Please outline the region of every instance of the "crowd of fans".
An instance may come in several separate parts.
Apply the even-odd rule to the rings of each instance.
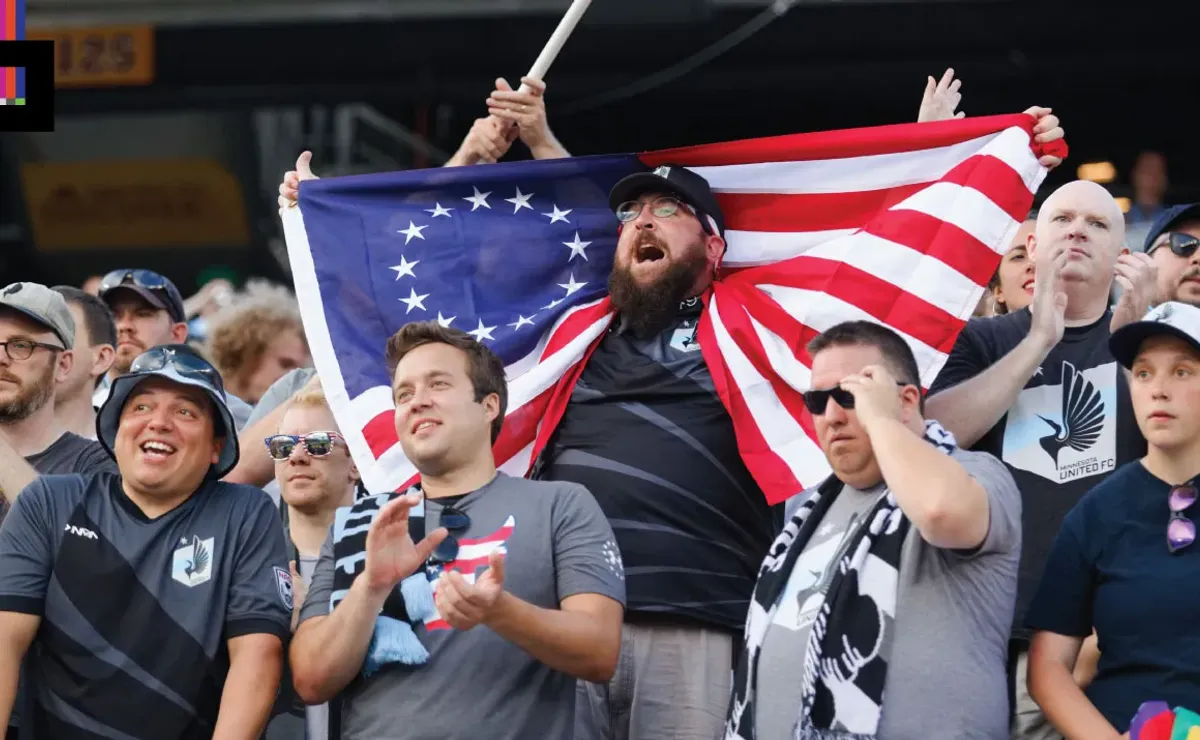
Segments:
[[[396,435],[422,482],[405,493],[366,492],[312,365],[296,298],[285,285],[214,281],[186,300],[168,277],[133,266],[90,279],[81,288],[16,282],[0,289],[0,710],[11,738],[548,738],[656,740],[1127,738],[1145,701],[1200,709],[1200,635],[1191,627],[1200,559],[1192,513],[1200,463],[1200,204],[1164,206],[1165,161],[1148,152],[1134,174],[1138,198],[1126,214],[1102,186],[1078,180],[1053,191],[1021,227],[935,383],[924,393],[909,345],[885,326],[856,320],[832,327],[810,342],[811,389],[803,396],[833,476],[781,505],[769,506],[739,456],[731,424],[700,353],[671,341],[677,331],[694,327],[725,242],[708,183],[681,168],[619,182],[611,196],[622,225],[615,262],[617,324],[594,348],[532,480],[497,473],[492,452],[508,404],[504,365],[471,335],[430,322],[408,324],[383,348],[393,372]],[[518,139],[539,159],[570,156],[547,126],[543,82],[526,78],[527,92],[500,81],[448,167],[498,162]],[[928,82],[919,121],[956,117],[960,85],[951,72]],[[652,317],[630,315],[644,295],[679,285],[678,310]],[[313,178],[306,152],[280,185],[280,208],[296,205],[300,180]],[[1038,144],[1064,136],[1049,110],[1031,109]]]

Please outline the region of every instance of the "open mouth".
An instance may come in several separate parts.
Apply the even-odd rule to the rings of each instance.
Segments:
[[[177,451],[175,447],[166,443],[158,441],[146,441],[139,447],[146,457],[151,460],[164,460],[168,458]]]
[[[634,253],[635,261],[639,263],[652,262],[658,261],[664,259],[666,255],[662,248],[652,243],[643,243],[637,247]]]
[[[1029,292],[1032,292],[1034,285],[1034,280],[1030,279],[1022,284],[1022,289]]]

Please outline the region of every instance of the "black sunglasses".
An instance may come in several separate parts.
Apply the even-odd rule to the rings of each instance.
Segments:
[[[1200,238],[1185,233],[1177,232],[1171,232],[1167,234],[1168,239],[1164,242],[1160,242],[1151,248],[1148,254],[1152,254],[1157,249],[1164,246],[1169,247],[1170,251],[1177,256],[1183,258],[1190,258],[1200,246]]]
[[[427,565],[441,566],[453,562],[458,556],[460,546],[456,533],[460,535],[471,527],[471,521],[468,515],[452,506],[448,506],[442,509],[439,519],[439,526],[447,529],[449,534],[438,546],[427,561]]]
[[[131,373],[153,372],[169,367],[184,377],[200,380],[214,387],[224,395],[223,381],[219,372],[205,360],[185,350],[165,346],[152,348],[136,358],[129,369]]]
[[[845,410],[854,410],[854,395],[838,386],[830,389],[810,390],[803,393],[804,404],[812,415],[822,415],[826,410],[829,399],[833,399],[836,404]],[[897,387],[903,387],[911,384],[896,380]]]

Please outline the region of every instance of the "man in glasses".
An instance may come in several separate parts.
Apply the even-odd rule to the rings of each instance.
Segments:
[[[286,521],[286,535],[294,594],[293,629],[298,620],[300,611],[336,510],[354,504],[359,474],[318,382],[314,387],[303,389],[286,402],[277,433],[265,439],[266,455],[273,461]],[[281,733],[292,715],[304,719],[299,728],[307,727],[307,739],[316,740],[326,737],[328,725],[328,708],[326,704],[305,707],[296,695],[288,674],[281,696],[287,696],[293,703],[285,709],[289,717],[272,720],[268,733],[268,740],[277,732]]]
[[[116,323],[118,343],[115,360],[109,375],[109,381],[127,372],[134,359],[149,348],[158,345],[186,343],[188,336],[187,316],[182,296],[172,281],[153,271],[142,269],[117,269],[105,275],[101,282],[99,296],[111,309]],[[247,403],[233,395],[226,393],[227,403],[240,430],[252,410]],[[105,384],[97,390],[95,400],[97,407],[103,403],[110,389]]]
[[[607,681],[617,664],[624,593],[623,570],[612,530],[591,495],[579,485],[532,481],[496,472],[492,448],[504,420],[507,392],[503,363],[491,350],[465,333],[433,322],[409,323],[388,341],[387,357],[394,370],[395,430],[405,454],[422,476],[419,491],[368,498],[338,513],[316,568],[291,649],[291,665],[298,694],[310,704],[339,699],[340,737],[346,740],[436,740],[482,735],[494,739],[571,738],[577,678]]]
[[[1163,211],[1149,228],[1143,250],[1152,257],[1158,268],[1158,302],[1175,301],[1200,306],[1200,226],[1200,203],[1173,206]]]
[[[728,738],[791,739],[799,722],[805,737],[850,729],[860,737],[948,739],[1005,737],[1009,723],[1005,671],[1021,538],[1020,498],[1012,477],[1001,462],[989,454],[963,451],[938,423],[925,421],[917,364],[908,344],[893,330],[873,322],[855,321],[833,326],[810,342],[811,388],[803,397],[833,475],[808,496],[771,550],[754,593],[743,652],[735,671]]]
[[[1180,302],[1166,302],[1111,336],[1112,356],[1130,372],[1130,388],[1136,421],[1147,440],[1147,455],[1122,466],[1089,491],[1069,513],[1056,537],[1026,622],[1034,630],[1028,668],[1030,691],[1062,737],[1078,738],[1127,737],[1142,702],[1165,702],[1164,707],[1195,707],[1200,693],[1200,631],[1193,616],[1200,610],[1200,592],[1192,585],[1200,579],[1200,545],[1196,545],[1200,475],[1200,308]],[[1085,690],[1077,686],[1071,675],[1082,644],[1094,629],[1103,646],[1099,672]]]
[[[184,344],[149,349],[130,364],[130,372],[117,378],[98,418],[99,439],[120,470],[88,476],[49,476],[38,479],[21,495],[0,532],[0,632],[7,636],[0,648],[0,718],[8,716],[19,663],[36,638],[38,650],[31,652],[31,714],[23,717],[39,738],[127,737],[131,738],[258,737],[276,697],[293,604],[283,540],[275,509],[263,491],[218,481],[236,463],[239,449],[218,373]]]
[[[0,491],[3,495],[0,512],[5,511],[22,490],[40,474],[83,474],[114,469],[112,461],[97,442],[67,431],[56,417],[55,402],[59,389],[70,377],[74,361],[75,323],[64,297],[44,285],[24,282],[9,285],[0,290]]]

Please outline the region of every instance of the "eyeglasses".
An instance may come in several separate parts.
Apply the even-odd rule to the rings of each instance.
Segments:
[[[302,445],[309,456],[324,457],[331,453],[338,440],[345,441],[339,433],[335,432],[314,431],[302,436],[278,434],[264,439],[270,457],[276,461],[285,461],[289,459],[296,447]]]
[[[668,218],[675,215],[681,207],[697,216],[705,232],[710,234],[710,229],[706,219],[700,217],[691,206],[676,198],[668,196],[661,196],[647,203],[637,200],[626,201],[618,206],[615,213],[621,223],[629,223],[637,219],[648,204],[652,215],[656,218]]]
[[[1170,491],[1168,501],[1171,514],[1167,528],[1167,543],[1169,552],[1174,553],[1187,547],[1195,542],[1197,535],[1196,523],[1184,516],[1183,512],[1195,504],[1200,494],[1195,486],[1188,484],[1174,487]]]
[[[837,405],[845,410],[854,410],[854,395],[838,386],[830,389],[816,390],[810,390],[803,393],[804,404],[812,415],[822,415],[828,407],[828,399],[832,398]],[[910,384],[900,381],[896,381],[897,387],[903,387]]]
[[[40,348],[55,352],[65,351],[64,347],[54,345],[25,339],[19,339],[0,342],[0,346],[4,347],[5,352],[10,359],[16,361],[24,361],[30,359],[36,349]]]
[[[224,395],[223,382],[220,373],[205,360],[188,352],[169,347],[155,347],[141,354],[135,359],[130,368],[131,373],[153,372],[169,367],[173,369],[181,376],[200,380],[214,387]]]
[[[439,526],[447,529],[449,534],[437,547],[427,561],[427,565],[440,566],[453,562],[457,558],[459,551],[459,543],[456,533],[460,535],[470,528],[471,522],[470,517],[465,513],[451,506],[443,507],[439,520]]]
[[[1200,238],[1185,233],[1175,232],[1171,232],[1167,234],[1168,239],[1165,242],[1161,241],[1150,249],[1148,254],[1152,254],[1157,249],[1164,246],[1169,247],[1170,251],[1177,256],[1183,258],[1190,258],[1200,246]]]

